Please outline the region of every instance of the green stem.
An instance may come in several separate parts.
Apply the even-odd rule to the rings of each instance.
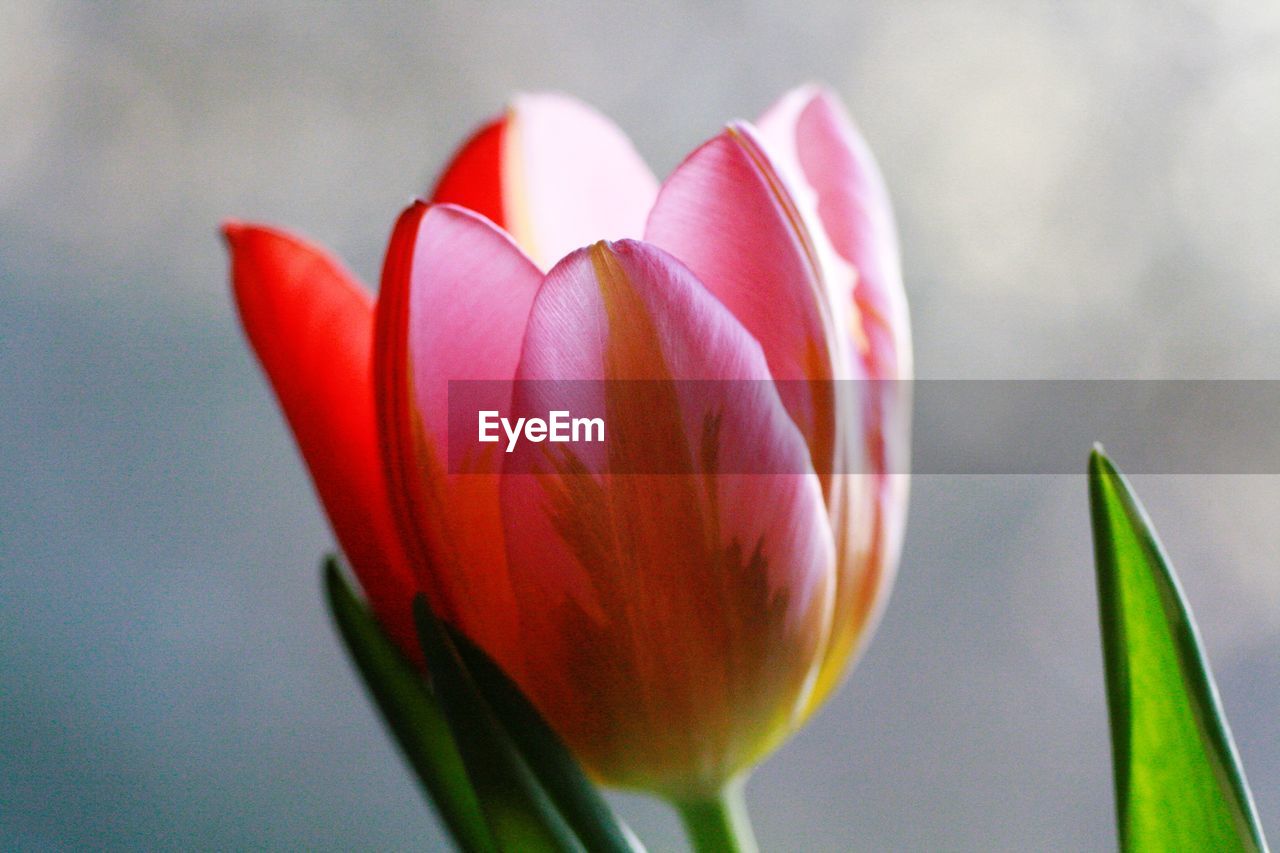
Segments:
[[[758,849],[747,811],[744,793],[744,780],[738,780],[729,784],[718,796],[680,801],[675,803],[695,853],[757,853]]]

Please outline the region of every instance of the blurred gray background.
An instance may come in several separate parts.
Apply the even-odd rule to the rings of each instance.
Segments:
[[[516,89],[558,88],[581,96],[619,120],[660,175],[728,118],[755,115],[788,85],[818,77],[842,92],[880,158],[899,213],[921,376],[935,378],[1280,378],[1280,5],[1262,0],[1003,2],[655,3],[639,6],[556,3],[83,3],[0,0],[0,830],[2,848],[437,848],[442,838],[352,673],[321,604],[316,561],[332,542],[283,422],[233,319],[216,222],[229,215],[283,223],[326,244],[372,281],[394,216],[431,178],[458,140]],[[1114,844],[1106,725],[1083,476],[917,477],[902,573],[881,631],[847,687],[827,710],[758,772],[748,793],[767,850],[1109,850]],[[1266,828],[1280,840],[1280,487],[1276,477],[1158,477],[1136,482],[1186,582]],[[660,804],[624,796],[619,807],[657,850],[681,849],[677,824]]]

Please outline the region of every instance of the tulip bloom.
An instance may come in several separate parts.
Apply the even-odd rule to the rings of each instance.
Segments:
[[[876,384],[839,381],[908,379],[911,359],[892,214],[872,157],[832,94],[805,87],[784,97],[754,125],[735,123],[694,151],[661,186],[614,125],[575,101],[556,95],[524,96],[465,143],[429,198],[407,208],[394,226],[377,303],[336,261],[299,239],[263,226],[226,224],[235,294],[245,329],[274,387],[342,547],[386,630],[416,659],[410,598],[424,590],[437,613],[478,643],[512,675],[588,767],[603,781],[690,802],[711,797],[768,753],[834,690],[874,623],[894,572],[905,512],[903,400]],[[447,458],[449,380],[515,380],[511,409],[538,410],[537,380],[657,380],[655,393],[604,399],[613,455],[660,455],[663,474],[588,472],[567,463],[533,474],[504,474],[502,451],[474,460],[465,474],[450,470]],[[742,380],[751,393],[684,395],[680,380]],[[763,458],[770,473],[730,473]]]

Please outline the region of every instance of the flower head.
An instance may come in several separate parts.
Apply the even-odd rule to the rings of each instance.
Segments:
[[[909,378],[909,341],[891,212],[872,158],[835,98],[812,86],[788,94],[754,126],[737,122],[693,152],[661,186],[614,125],[570,98],[526,95],[464,145],[427,200],[411,204],[394,226],[376,306],[338,265],[304,242],[265,227],[228,225],[234,287],[246,331],[276,390],[343,548],[387,630],[413,655],[409,602],[416,590],[508,670],[587,765],[604,780],[680,798],[713,793],[761,759],[830,695],[869,632],[890,584],[903,523],[906,401],[895,384],[843,382]],[[557,383],[576,381],[608,426],[609,441],[552,451],[538,444],[470,456],[464,471],[450,464],[450,382],[500,379],[504,407],[517,415],[554,409]]]

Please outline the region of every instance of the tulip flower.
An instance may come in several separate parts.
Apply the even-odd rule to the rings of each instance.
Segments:
[[[788,94],[754,125],[735,122],[693,152],[661,186],[616,127],[578,102],[557,94],[524,96],[465,143],[428,198],[405,209],[393,230],[376,303],[341,265],[301,239],[264,226],[227,223],[234,289],[244,328],[272,383],[342,548],[388,634],[416,658],[410,599],[424,591],[437,614],[480,646],[510,674],[593,774],[609,784],[654,792],[684,805],[690,823],[828,699],[870,634],[895,570],[905,512],[905,399],[896,380],[910,378],[909,336],[891,208],[871,154],[831,92],[807,86]],[[477,455],[462,472],[449,464],[449,382],[504,379],[510,411],[546,411],[549,380],[595,382],[610,437],[595,460],[564,454],[535,472],[545,444]],[[718,380],[691,395],[683,381]],[[645,380],[643,393],[619,391],[629,380]]]

